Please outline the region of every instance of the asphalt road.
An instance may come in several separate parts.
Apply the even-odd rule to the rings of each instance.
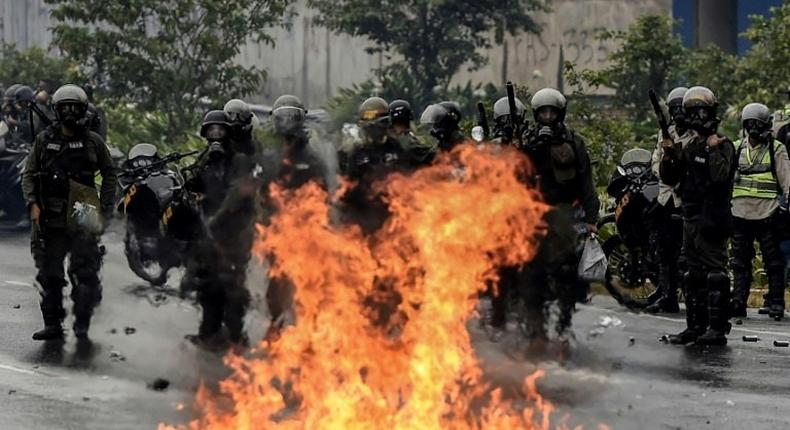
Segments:
[[[189,418],[189,405],[201,380],[214,381],[225,375],[220,356],[197,350],[182,337],[197,330],[198,312],[193,305],[164,291],[153,291],[145,287],[126,266],[119,233],[110,231],[103,240],[108,250],[103,271],[105,298],[94,319],[91,345],[77,345],[71,334],[63,346],[33,342],[29,335],[41,326],[37,294],[32,284],[34,272],[26,234],[0,232],[0,429],[155,429],[158,422],[181,423]],[[560,409],[556,416],[568,415],[568,423],[594,429],[599,422],[616,429],[790,429],[790,348],[773,347],[773,340],[790,340],[790,322],[774,322],[755,314],[733,329],[730,345],[723,348],[675,347],[657,341],[662,334],[680,331],[684,325],[682,316],[660,317],[628,313],[607,297],[596,296],[590,305],[581,306],[574,319],[576,340],[572,355],[564,361],[524,359],[516,347],[517,331],[512,326],[506,338],[494,344],[474,322],[469,327],[488,379],[508,391],[517,391],[523,377],[540,367],[548,373],[539,384],[540,391]],[[259,338],[263,330],[262,309],[248,316],[253,338]],[[168,389],[159,393],[146,387],[158,377],[170,381]],[[262,278],[254,274],[255,294],[260,298]],[[743,334],[761,337],[759,343],[742,342]],[[169,284],[177,286],[177,274]],[[255,309],[263,307],[258,297]],[[179,412],[178,404],[188,405]]]

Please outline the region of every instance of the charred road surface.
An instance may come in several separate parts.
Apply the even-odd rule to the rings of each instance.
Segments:
[[[37,294],[33,286],[34,273],[27,234],[0,231],[0,429],[156,429],[158,422],[182,423],[189,419],[189,406],[201,381],[214,381],[226,374],[218,355],[197,350],[182,337],[197,330],[198,309],[173,293],[177,275],[170,279],[170,288],[159,291],[144,286],[127,268],[118,228],[105,234],[106,257],[103,270],[104,300],[93,320],[91,344],[77,344],[71,333],[64,344],[44,344],[31,341],[30,334],[41,326]],[[675,347],[659,342],[660,335],[681,330],[685,326],[680,316],[664,317],[635,314],[624,310],[608,297],[598,296],[588,305],[581,306],[575,316],[576,345],[567,360],[527,360],[518,352],[516,327],[511,327],[505,338],[493,344],[475,322],[468,325],[489,381],[504,388],[505,395],[518,390],[524,377],[541,368],[547,375],[539,383],[539,391],[558,407],[555,418],[567,415],[567,423],[596,429],[599,422],[616,429],[777,429],[790,427],[790,371],[790,348],[774,347],[773,340],[790,340],[790,322],[774,322],[755,314],[733,328],[729,346],[722,348]],[[260,311],[249,316],[252,338],[259,338],[264,329]],[[264,284],[255,273],[251,278],[254,295],[260,298]],[[743,335],[759,338],[758,342],[743,342]]]

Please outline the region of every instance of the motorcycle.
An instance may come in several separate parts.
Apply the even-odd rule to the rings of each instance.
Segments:
[[[127,160],[123,164],[119,179],[123,192],[121,201],[118,205],[118,211],[126,216],[125,252],[129,266],[136,275],[156,286],[163,285],[167,280],[168,271],[172,268],[182,265],[191,245],[191,239],[199,235],[200,215],[195,197],[183,187],[184,179],[180,171],[171,169],[169,165],[187,157],[195,155],[198,151],[186,153],[174,153],[161,158],[154,145],[142,143],[134,146],[129,152]]]
[[[606,214],[598,224],[599,231],[605,230],[607,225],[614,224],[614,233],[603,242],[602,247],[608,261],[605,284],[607,291],[621,304],[632,309],[642,309],[657,298],[656,294],[659,270],[659,257],[651,227],[657,217],[659,187],[658,179],[651,170],[651,153],[645,149],[635,148],[624,153],[607,188],[607,193],[615,199],[615,208],[613,213]]]
[[[26,205],[24,199],[21,185],[23,172],[30,152],[30,146],[14,138],[8,126],[4,121],[0,121],[0,212],[2,212],[2,218],[6,223],[10,223],[17,228],[24,228],[28,226]]]

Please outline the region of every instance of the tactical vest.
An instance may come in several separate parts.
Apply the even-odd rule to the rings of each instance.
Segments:
[[[743,140],[738,142],[738,168],[733,187],[733,198],[742,198],[742,197],[773,200],[779,197],[780,188],[776,178],[774,156],[776,150],[783,144],[775,140],[772,145],[766,145],[756,152],[747,142]]]
[[[68,198],[68,179],[73,180],[85,186],[95,186],[95,175],[98,169],[98,156],[87,135],[70,139],[66,139],[54,133],[48,133],[40,160],[42,179],[44,185],[41,189],[43,196],[64,199]]]

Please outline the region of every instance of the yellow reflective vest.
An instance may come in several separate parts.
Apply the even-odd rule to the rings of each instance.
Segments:
[[[783,144],[778,141],[774,141],[773,146],[769,145],[762,146],[756,149],[749,145],[747,139],[736,142],[738,149],[738,168],[733,187],[733,199],[744,197],[764,199],[779,199],[780,189],[772,164],[772,158],[771,149],[775,153],[777,148]]]

